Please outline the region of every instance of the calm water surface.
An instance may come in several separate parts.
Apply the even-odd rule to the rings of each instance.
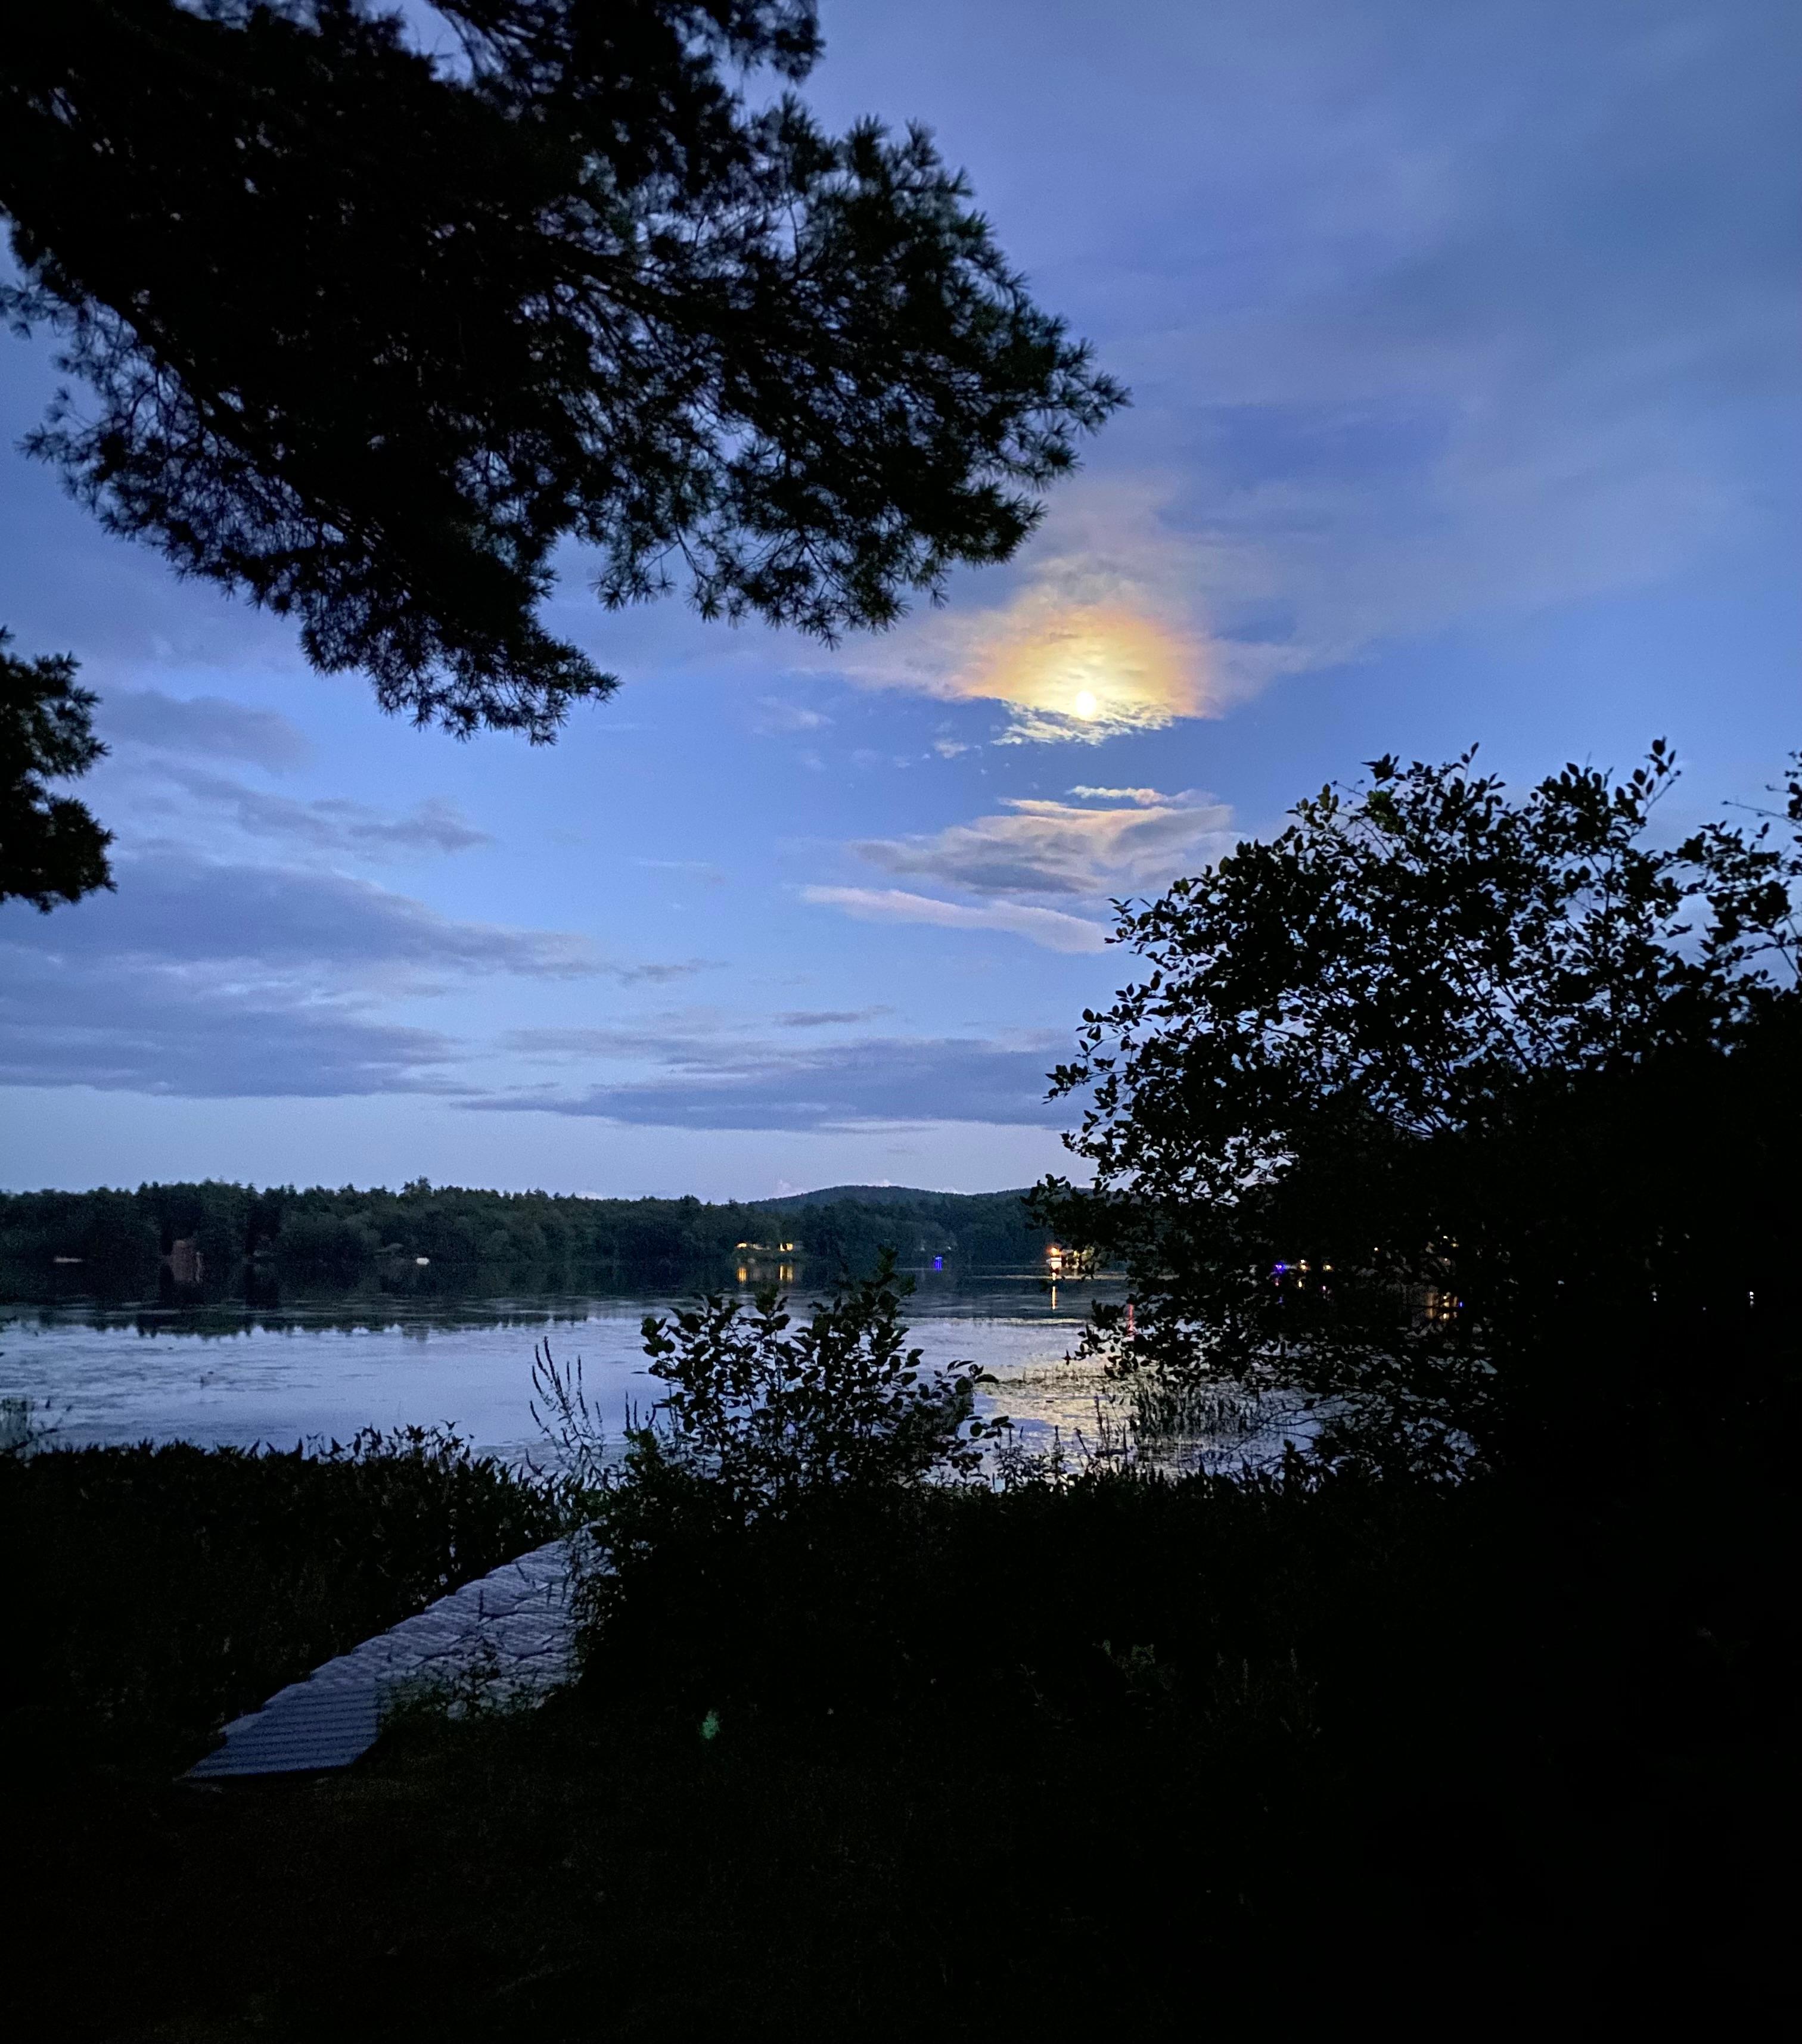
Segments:
[[[680,1303],[674,1295],[405,1299],[346,1293],[259,1308],[222,1305],[180,1308],[65,1302],[53,1307],[0,1306],[0,1397],[29,1400],[33,1423],[53,1426],[59,1446],[178,1440],[242,1446],[347,1439],[362,1427],[452,1424],[478,1447],[510,1458],[544,1450],[529,1407],[533,1343],[548,1339],[560,1362],[582,1357],[590,1405],[614,1438],[631,1404],[647,1409],[660,1390],[641,1350],[641,1320]],[[1093,1427],[1099,1381],[1091,1370],[1064,1362],[1077,1340],[1094,1288],[1062,1286],[1053,1295],[1036,1275],[949,1282],[926,1279],[908,1306],[914,1339],[930,1363],[974,1358],[1000,1380],[984,1406],[1010,1415],[1028,1440]]]

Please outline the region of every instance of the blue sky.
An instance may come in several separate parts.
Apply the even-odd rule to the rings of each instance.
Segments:
[[[972,178],[1011,255],[1134,392],[1016,563],[958,578],[949,608],[834,651],[761,629],[703,626],[674,604],[606,617],[569,558],[553,620],[626,682],[548,751],[497,736],[464,744],[382,718],[359,680],[311,674],[282,624],[173,578],[155,555],[106,538],[21,455],[0,454],[0,613],[22,651],[76,653],[114,750],[86,790],[118,836],[118,893],[50,916],[0,909],[0,1184],[76,1185],[194,1176],[751,1196],[851,1180],[983,1189],[1026,1182],[1061,1159],[1042,1075],[1126,963],[1102,944],[1109,896],[1156,889],[1379,751],[1445,757],[1471,742],[1516,780],[1576,759],[1623,766],[1662,734],[1688,763],[1668,824],[1757,795],[1802,736],[1797,577],[1799,178],[1792,102],[1802,15],[1762,0],[1099,4],[1099,0],[826,0],[826,56],[808,92],[826,117],[922,118]],[[39,416],[54,380],[44,348],[0,340],[0,438],[10,448]]]

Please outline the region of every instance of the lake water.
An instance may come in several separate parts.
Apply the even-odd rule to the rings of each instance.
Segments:
[[[545,1452],[529,1409],[533,1343],[548,1340],[560,1363],[582,1358],[589,1403],[614,1442],[630,1404],[646,1410],[661,1389],[641,1350],[641,1320],[679,1303],[673,1295],[434,1297],[428,1300],[351,1294],[285,1301],[279,1306],[0,1305],[0,1397],[29,1401],[32,1420],[61,1446],[177,1440],[244,1447],[347,1440],[361,1427],[451,1424],[478,1448],[510,1458]],[[1092,1366],[1068,1364],[1094,1291],[1088,1285],[1049,1290],[1037,1275],[923,1283],[907,1307],[914,1341],[933,1365],[973,1358],[1000,1381],[984,1398],[984,1410],[1007,1413],[1029,1446],[1096,1429],[1095,1400],[1109,1391]]]

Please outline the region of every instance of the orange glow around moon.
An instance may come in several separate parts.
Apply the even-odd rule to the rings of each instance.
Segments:
[[[1165,725],[1177,718],[1202,714],[1206,705],[1201,650],[1184,635],[1143,614],[1120,606],[1075,605],[1043,600],[1018,607],[1000,620],[956,678],[958,695],[1004,701],[1024,714],[1016,720],[1029,736],[1088,737]]]

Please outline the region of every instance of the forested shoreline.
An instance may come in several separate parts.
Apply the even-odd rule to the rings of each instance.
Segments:
[[[422,1178],[400,1189],[258,1187],[224,1181],[146,1183],[134,1189],[0,1193],[0,1297],[27,1301],[81,1294],[132,1297],[171,1287],[181,1295],[225,1297],[262,1280],[306,1285],[435,1281],[432,1275],[500,1271],[545,1285],[606,1281],[719,1282],[760,1254],[803,1281],[828,1281],[843,1267],[864,1270],[889,1247],[906,1265],[942,1259],[947,1268],[991,1269],[1038,1262],[1049,1235],[1030,1221],[1021,1192],[966,1195],[890,1187],[841,1187],[781,1201],[707,1203],[697,1199],[612,1199],[433,1186]]]

